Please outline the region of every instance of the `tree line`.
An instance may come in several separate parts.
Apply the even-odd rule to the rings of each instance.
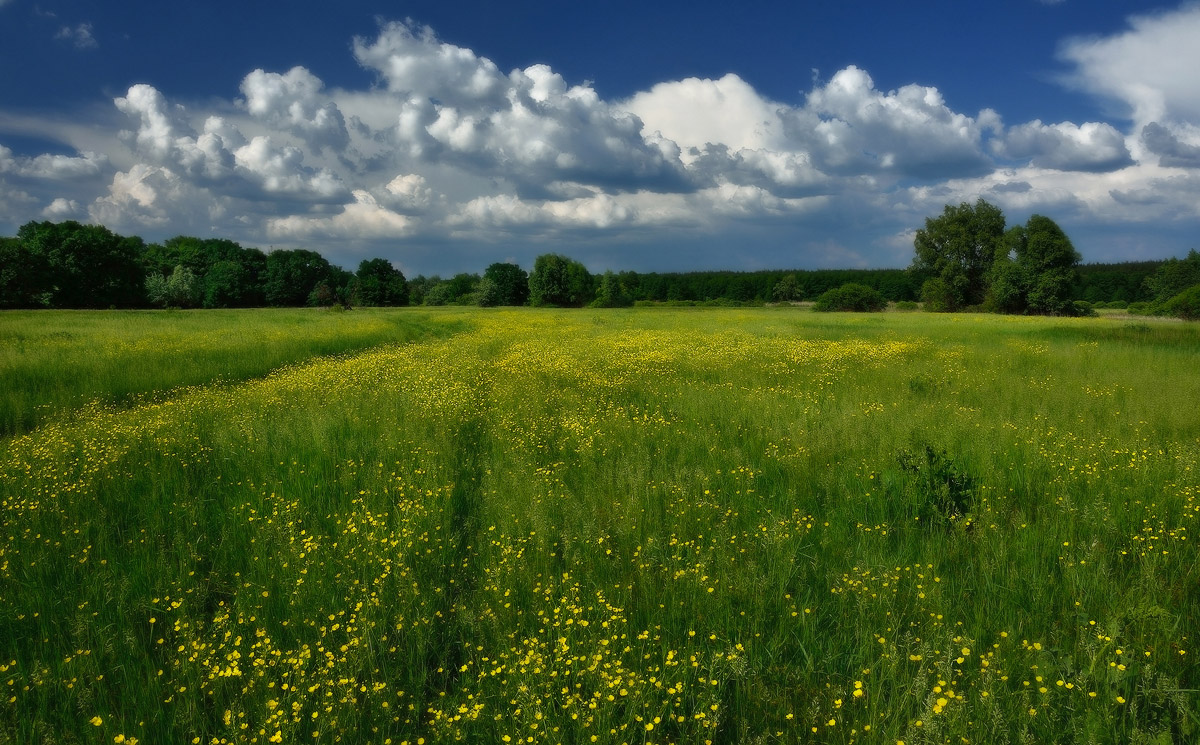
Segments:
[[[1051,218],[1035,214],[1023,225],[1007,226],[1001,209],[980,198],[975,204],[946,205],[941,216],[928,218],[914,237],[914,260],[908,271],[922,280],[920,295],[926,311],[978,310],[1014,314],[1071,315],[1089,314],[1100,302],[1113,307],[1128,307],[1134,312],[1177,315],[1188,319],[1200,315],[1200,255],[1193,249],[1185,259],[1081,267],[1081,256],[1063,230]]]
[[[917,233],[917,259],[909,269],[871,269],[591,273],[579,262],[555,252],[539,256],[529,272],[511,263],[493,263],[482,274],[462,273],[449,277],[419,275],[410,279],[384,258],[364,259],[353,272],[331,264],[317,252],[304,249],[262,251],[225,239],[178,236],[158,244],[116,234],[104,227],[73,222],[29,222],[13,238],[0,238],[0,308],[230,308],[272,306],[535,305],[616,307],[641,302],[676,304],[758,304],[816,300],[850,283],[870,289],[875,294],[865,301],[861,289],[850,292],[859,302],[910,302],[923,298],[931,309],[951,310],[989,305],[1010,312],[1063,312],[1066,302],[1153,304],[1161,293],[1154,277],[1174,261],[1079,265],[1077,252],[1061,253],[1065,236],[1038,219],[1016,229],[1005,229],[998,209],[981,203],[952,207]],[[1046,245],[1069,260],[1050,287],[1029,288],[1030,276],[1043,274]],[[1043,263],[1034,267],[1033,252],[1039,252]],[[958,235],[964,245],[956,245],[946,234]],[[1047,291],[1059,299],[1046,306]]]

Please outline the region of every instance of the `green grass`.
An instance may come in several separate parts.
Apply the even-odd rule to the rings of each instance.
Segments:
[[[1200,735],[1194,636],[1200,625],[1200,579],[1194,533],[1200,506],[1200,376],[1195,375],[1200,341],[1195,325],[909,313],[860,316],[773,309],[644,309],[617,311],[462,310],[378,312],[361,317],[390,324],[397,343],[246,374],[211,386],[159,372],[119,406],[76,406],[66,397],[34,430],[5,439],[0,462],[0,741],[272,742],[658,742],[1188,742]],[[77,356],[64,359],[62,376],[90,364],[85,351],[114,337],[120,314],[78,314]],[[227,322],[244,338],[277,319],[265,313],[187,314],[211,335]],[[293,352],[329,329],[294,325]],[[31,358],[50,353],[29,341]]]
[[[176,312],[116,311],[106,312],[44,311],[0,313],[0,436],[24,432],[58,413],[77,409],[87,403],[126,404],[138,397],[182,386],[209,384],[217,380],[234,382],[261,376],[281,366],[318,356],[350,352],[385,343],[410,340],[450,332],[428,314],[407,310],[400,312],[364,309],[351,313],[334,313],[311,309],[259,309],[230,311]]]

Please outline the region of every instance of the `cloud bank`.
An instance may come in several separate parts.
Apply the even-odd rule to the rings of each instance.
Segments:
[[[527,261],[539,252],[578,249],[596,264],[622,268],[820,266],[834,260],[879,266],[905,265],[911,255],[911,230],[945,204],[985,197],[1017,216],[1039,210],[1078,230],[1085,257],[1097,260],[1146,250],[1118,237],[1136,229],[1194,231],[1200,219],[1200,93],[1190,80],[1200,64],[1200,5],[1133,19],[1126,30],[1110,37],[1066,40],[1060,55],[1073,68],[1067,82],[1117,107],[1113,121],[1004,123],[1001,111],[958,112],[933,85],[916,83],[880,90],[868,71],[852,65],[816,82],[795,101],[773,101],[737,75],[664,81],[622,100],[604,100],[589,83],[567,81],[546,63],[503,72],[494,62],[412,23],[382,23],[374,37],[354,39],[350,48],[364,75],[356,89],[328,88],[316,72],[299,65],[283,71],[256,69],[226,84],[227,96],[200,103],[175,100],[149,82],[135,84],[111,103],[123,124],[103,135],[104,148],[67,141],[75,153],[19,155],[0,144],[0,220],[12,228],[29,219],[89,219],[155,240],[179,233],[228,236],[256,246],[309,246],[346,265],[375,254],[424,271],[475,271],[500,256]],[[1087,239],[1106,234],[1115,238],[1090,251]]]

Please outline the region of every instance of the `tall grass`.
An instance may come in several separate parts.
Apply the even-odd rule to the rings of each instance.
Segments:
[[[312,309],[259,309],[247,311],[114,311],[103,313],[66,311],[0,312],[0,436],[24,432],[55,414],[75,410],[89,403],[125,404],[139,396],[183,386],[209,384],[216,380],[234,382],[264,375],[283,365],[318,356],[351,352],[384,343],[406,341],[452,330],[440,328],[432,317],[422,312],[360,309],[352,313],[333,313]]]
[[[428,322],[459,334],[292,365],[236,385],[198,386],[124,408],[95,409],[5,440],[0,462],[0,737],[16,742],[444,742],[1186,742],[1200,734],[1193,638],[1200,622],[1195,531],[1200,463],[1196,328],[1177,324],[1134,329],[1119,322],[898,314],[868,318],[771,310],[636,310],[622,311],[443,311]]]

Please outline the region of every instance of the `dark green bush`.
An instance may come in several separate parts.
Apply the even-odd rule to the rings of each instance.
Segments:
[[[914,311],[919,309],[919,304],[914,301],[899,301],[895,303],[895,310],[900,311]]]
[[[886,306],[886,301],[879,292],[868,286],[856,283],[847,283],[838,288],[827,291],[818,298],[813,308],[816,311],[826,312],[834,311],[871,312],[883,310]]]
[[[1169,314],[1187,320],[1200,320],[1200,283],[1183,291],[1169,299],[1162,308]]]

